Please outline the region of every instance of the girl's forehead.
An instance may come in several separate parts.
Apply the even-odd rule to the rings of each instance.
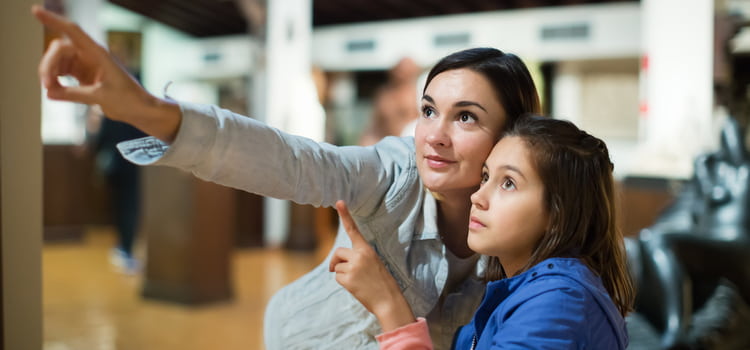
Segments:
[[[527,146],[521,137],[512,135],[510,136],[503,136],[494,146],[491,154],[503,155],[508,156],[513,155],[520,156],[522,152],[525,156]]]
[[[526,142],[521,137],[515,136],[505,136],[499,140],[493,148],[485,163],[490,168],[508,165],[519,167],[526,168],[531,166],[531,152]],[[534,170],[531,167],[528,171]]]

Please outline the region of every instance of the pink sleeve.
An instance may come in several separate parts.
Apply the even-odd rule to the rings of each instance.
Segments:
[[[377,335],[376,338],[379,343],[381,350],[433,350],[433,345],[429,333],[428,326],[425,319],[420,317],[417,321],[401,327],[392,331]]]

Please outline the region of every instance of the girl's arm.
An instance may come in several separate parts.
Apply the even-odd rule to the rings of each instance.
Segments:
[[[377,337],[383,349],[432,349],[432,345],[424,318],[418,322],[394,278],[386,268],[374,250],[360,233],[343,201],[337,201],[336,206],[343,224],[352,242],[352,248],[338,248],[334,253],[330,261],[329,270],[336,273],[336,281],[351,293],[365,308],[376,316],[384,333]]]
[[[429,330],[425,319],[420,317],[417,321],[388,332],[375,336],[378,342],[381,350],[433,350],[433,345],[429,334]]]

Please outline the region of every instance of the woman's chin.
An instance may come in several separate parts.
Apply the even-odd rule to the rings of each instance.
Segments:
[[[426,181],[425,180],[424,185],[430,192],[437,193],[442,193],[447,192],[451,190],[451,186],[448,185],[441,181]]]

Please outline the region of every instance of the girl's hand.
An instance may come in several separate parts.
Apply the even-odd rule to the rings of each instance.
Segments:
[[[51,30],[61,34],[61,38],[54,39],[40,61],[39,76],[49,99],[60,100],[100,106],[107,117],[129,123],[152,135],[169,142],[174,138],[181,119],[179,107],[173,103],[156,98],[143,89],[136,80],[121,67],[105,48],[98,44],[77,25],[63,17],[46,10],[37,4],[32,7],[32,14],[44,25]],[[78,80],[79,86],[64,86],[57,79],[63,76],[71,76]]]
[[[343,224],[352,242],[352,248],[339,248],[334,252],[329,265],[329,270],[336,273],[336,281],[346,289],[369,311],[377,317],[384,332],[387,332],[416,321],[412,312],[394,278],[385,267],[374,250],[359,231],[343,201],[337,201],[336,207]]]

